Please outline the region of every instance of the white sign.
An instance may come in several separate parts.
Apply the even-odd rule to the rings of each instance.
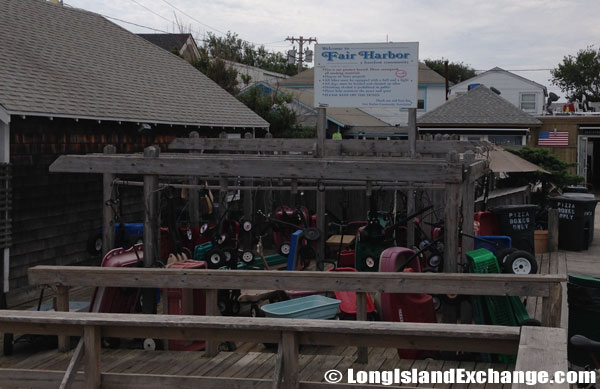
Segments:
[[[377,43],[355,44],[315,44],[315,76],[314,85],[315,107],[384,107],[417,108],[418,74],[418,42],[409,43]]]

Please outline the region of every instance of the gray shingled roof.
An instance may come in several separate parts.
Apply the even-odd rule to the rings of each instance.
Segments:
[[[489,89],[484,86],[479,86],[465,94],[452,99],[440,106],[417,119],[418,125],[424,127],[429,125],[434,126],[483,126],[503,126],[507,125],[512,126],[522,126],[541,125],[542,123],[530,114],[526,113]]]
[[[129,32],[99,15],[38,0],[0,0],[0,104],[12,114],[132,121],[207,126],[238,127],[268,127],[268,123],[182,59]]]
[[[192,34],[175,34],[159,33],[157,34],[137,34],[137,35],[154,44],[168,51],[175,49],[179,51],[183,46]]]

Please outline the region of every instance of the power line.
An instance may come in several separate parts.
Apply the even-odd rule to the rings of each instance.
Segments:
[[[178,8],[166,0],[162,0],[162,1],[181,13],[186,16],[204,26],[209,28],[210,29],[220,33],[223,35],[227,35],[227,33],[221,31],[211,26],[204,23],[192,16]]]
[[[157,16],[170,23],[172,23],[172,20],[170,20],[154,11],[147,7],[135,0],[129,0],[131,1],[139,6],[143,8],[149,12]]]
[[[103,17],[121,22],[143,28],[168,34],[170,32],[159,29],[147,26],[132,22],[124,20],[118,18],[103,14],[95,12],[94,12]],[[63,5],[71,8],[78,9],[78,8],[71,5],[67,3],[63,3]]]

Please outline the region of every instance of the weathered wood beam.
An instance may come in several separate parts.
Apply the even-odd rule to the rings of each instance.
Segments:
[[[197,138],[199,139],[175,138],[169,146],[170,150],[240,151],[267,152],[296,152],[313,154],[318,139],[289,139],[275,138],[239,139]],[[409,142],[405,140],[336,140],[326,139],[324,145],[325,155],[336,155],[348,153],[362,153],[370,155],[381,153],[408,153],[410,148]],[[462,152],[484,146],[481,142],[447,140],[439,141],[422,141],[416,140],[416,152],[424,154],[445,154],[451,151]]]
[[[29,282],[33,285],[66,285],[70,286],[182,288],[201,289],[225,289],[229,288],[244,289],[340,291],[407,293],[497,295],[532,296],[549,296],[551,287],[555,284],[566,281],[566,275],[532,275],[437,273],[369,273],[367,277],[362,273],[354,273],[306,271],[294,271],[280,272],[253,270],[158,269],[134,268],[113,268],[58,266],[37,266],[29,269]]]
[[[106,253],[114,248],[115,240],[115,227],[114,214],[113,207],[117,206],[114,202],[115,200],[114,181],[116,177],[113,173],[103,173],[103,220],[102,243],[102,257],[106,256]],[[113,145],[106,145],[102,151],[106,154],[116,154],[116,147]]]
[[[426,182],[437,183],[461,183],[463,178],[462,166],[458,163],[450,163],[446,161],[425,159],[416,161],[396,159],[370,158],[304,158],[296,156],[261,156],[239,155],[234,157],[225,155],[162,155],[156,158],[145,158],[140,155],[123,155],[113,156],[93,154],[89,155],[62,155],[50,167],[50,172],[130,174],[155,175],[196,175],[231,176],[265,178],[353,179],[358,180]]]
[[[486,160],[482,160],[472,161],[473,160],[469,161],[470,165],[470,182],[472,183],[474,182],[489,172],[489,162]]]
[[[147,174],[144,176],[143,197],[144,210],[143,251],[144,256],[143,263],[145,268],[152,268],[160,257],[159,253],[160,203],[160,194],[158,191],[158,175],[154,174]],[[157,305],[155,288],[147,288],[142,291],[142,309],[144,313],[149,314],[156,313]],[[145,149],[143,158],[146,162],[155,161],[159,158],[160,150],[157,146],[150,146]]]
[[[478,325],[455,325],[431,323],[341,321],[321,320],[196,316],[123,314],[21,311],[8,310],[0,318],[0,332],[16,323],[22,326],[24,332],[36,334],[48,334],[52,329],[56,333],[75,326],[84,327],[85,369],[97,377],[95,368],[100,351],[99,342],[101,328],[103,337],[145,337],[177,339],[198,339],[237,340],[246,341],[251,337],[257,342],[278,342],[283,333],[283,341],[291,346],[287,351],[293,353],[298,344],[335,345],[445,350],[502,353],[517,353],[520,331],[518,327]],[[88,357],[88,346],[98,350]],[[284,344],[284,374],[285,378],[286,348]]]
[[[514,370],[523,372],[530,371],[547,371],[551,379],[555,372],[561,371],[566,373],[568,371],[567,360],[567,333],[565,329],[559,328],[551,328],[522,326],[516,364]],[[538,386],[546,388],[568,388],[569,384],[546,384],[542,385],[538,383]],[[532,387],[530,385],[514,383],[511,388],[515,389],[526,388]]]
[[[70,389],[72,385],[78,369],[80,365],[83,358],[84,352],[84,339],[80,337],[80,339],[67,368],[64,376],[60,384],[59,389]]]
[[[69,312],[69,286],[57,285],[56,290],[56,305],[55,310],[61,312]],[[70,337],[61,335],[58,335],[58,350],[62,352],[69,351],[70,347]]]

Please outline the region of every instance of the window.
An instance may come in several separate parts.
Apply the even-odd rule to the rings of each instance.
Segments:
[[[520,96],[520,108],[525,111],[528,112],[535,112],[536,110],[536,94],[534,93],[522,93]]]
[[[425,110],[426,89],[424,88],[419,88],[418,91],[418,102],[417,109]]]
[[[496,145],[507,146],[520,146],[524,145],[523,138],[525,138],[521,135],[488,135],[488,141]]]

